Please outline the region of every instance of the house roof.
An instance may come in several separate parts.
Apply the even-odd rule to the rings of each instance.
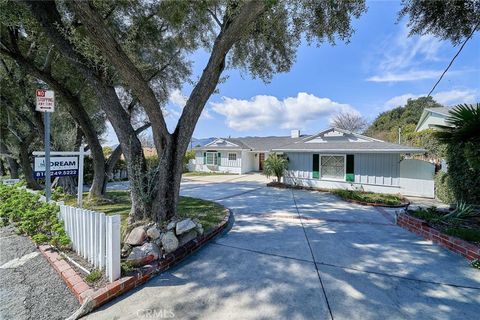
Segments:
[[[424,109],[418,122],[415,130],[418,131],[418,130],[428,117],[432,113],[440,115],[444,117],[444,118],[448,117],[450,112],[453,109],[446,107],[438,107],[434,108],[426,108]]]
[[[296,142],[273,149],[273,151],[301,151],[344,152],[394,152],[417,153],[422,153],[426,151],[424,149],[387,142],[369,137],[338,128],[330,128]],[[348,137],[346,142],[344,137]]]
[[[231,138],[219,138],[204,146],[196,149],[201,150],[215,149],[218,150],[239,150],[260,151],[303,151],[312,152],[316,151],[327,152],[389,152],[422,153],[426,151],[423,149],[391,143],[336,128],[330,128],[313,135],[301,136],[298,138],[292,138],[288,136],[253,137]]]

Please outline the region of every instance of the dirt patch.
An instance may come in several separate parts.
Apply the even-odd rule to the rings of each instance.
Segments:
[[[74,261],[82,267],[90,272],[98,271],[101,276],[94,281],[89,281],[88,277],[88,273],[87,273],[76,265],[67,259],[66,260],[69,264],[82,278],[89,286],[95,289],[101,288],[106,286],[109,282],[104,272],[94,268],[86,259],[79,255],[75,252],[71,250],[62,251],[63,255],[64,254]]]

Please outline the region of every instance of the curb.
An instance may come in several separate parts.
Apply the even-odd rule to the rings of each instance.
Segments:
[[[460,254],[469,260],[480,259],[480,247],[470,243],[462,239],[442,233],[436,229],[430,227],[426,221],[417,218],[401,212],[397,217],[397,225],[402,227],[426,239],[438,244],[443,247],[453,252]]]
[[[111,300],[144,283],[154,276],[167,270],[177,264],[185,258],[202,247],[210,240],[218,235],[228,226],[232,216],[231,210],[227,208],[227,213],[220,224],[206,234],[198,237],[186,243],[172,252],[167,254],[161,259],[157,261],[152,265],[146,265],[135,275],[123,277],[109,284],[102,288],[95,290],[87,284],[67,262],[49,245],[42,245],[38,247],[41,252],[65,282],[78,300],[82,304],[88,300],[92,300],[92,307],[91,311]]]

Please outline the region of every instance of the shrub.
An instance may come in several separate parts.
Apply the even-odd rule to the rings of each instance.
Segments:
[[[337,195],[344,199],[350,200],[354,200],[374,204],[399,205],[403,204],[401,196],[393,194],[387,194],[368,192],[352,190],[340,189],[336,189],[331,192]]]
[[[54,204],[49,204],[39,201],[39,195],[30,193],[24,189],[20,189],[15,186],[0,185],[0,220],[2,225],[14,224],[16,226],[18,233],[30,236],[38,244],[49,243],[58,247],[64,247],[69,245],[70,241],[63,227],[63,224],[58,220],[57,215],[59,208]]]
[[[480,242],[480,230],[476,229],[461,228],[459,227],[457,228],[448,228],[444,229],[444,232],[449,235],[457,237],[463,239],[467,241],[476,242]]]
[[[437,212],[437,208],[434,206],[425,209],[423,208],[413,211],[409,211],[410,214],[415,217],[424,220],[428,222],[436,221],[439,217],[439,215]]]
[[[435,196],[441,201],[445,203],[450,204],[455,202],[455,198],[451,185],[449,174],[441,171],[435,175]]]
[[[263,174],[267,176],[268,179],[271,176],[276,176],[277,178],[277,182],[281,182],[281,178],[283,175],[288,166],[288,160],[284,157],[275,153],[271,153],[268,157],[264,162],[264,167]]]

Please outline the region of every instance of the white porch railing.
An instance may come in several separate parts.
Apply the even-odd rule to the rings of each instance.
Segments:
[[[107,277],[110,282],[114,281],[119,278],[121,273],[120,260],[120,227],[121,221],[119,215],[108,216],[103,213],[93,211],[60,204],[60,209],[59,218],[64,221],[65,229],[72,242],[73,249],[76,253],[89,261],[92,265],[101,270],[105,269]]]

